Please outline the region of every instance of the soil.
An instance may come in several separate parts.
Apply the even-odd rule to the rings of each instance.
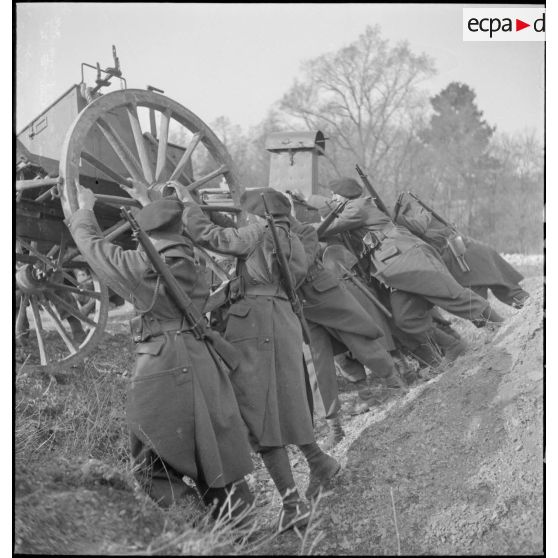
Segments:
[[[257,553],[284,554],[312,553],[319,554],[538,554],[543,552],[543,287],[541,276],[527,278],[522,285],[532,295],[522,310],[514,310],[495,301],[495,308],[508,319],[497,332],[484,331],[455,319],[454,325],[469,343],[469,350],[430,381],[415,385],[405,397],[394,398],[366,414],[344,417],[345,439],[331,452],[343,465],[331,491],[317,505],[315,521],[304,539],[293,531],[274,538],[273,534],[281,503],[260,461],[248,482],[258,494],[258,536],[271,539],[258,547]],[[200,527],[201,508],[196,500],[180,508],[160,510],[136,489],[126,459],[126,432],[123,417],[124,376],[131,367],[131,355],[122,316],[112,321],[106,339],[82,369],[76,369],[50,387],[48,377],[37,376],[32,369],[19,370],[16,382],[16,453],[15,552],[55,554],[102,553],[242,554],[256,550],[219,537],[209,528]],[[294,475],[302,493],[309,475],[303,457],[291,450]],[[345,409],[355,402],[356,392],[347,381],[339,379]],[[94,417],[96,431],[78,430],[95,409],[110,421]],[[317,421],[318,442],[324,442],[326,431],[323,422]],[[74,408],[80,400],[86,408],[81,415]],[[81,443],[86,435],[97,441],[94,445]],[[98,402],[110,401],[110,409]]]

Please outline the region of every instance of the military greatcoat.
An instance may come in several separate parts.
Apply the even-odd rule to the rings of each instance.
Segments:
[[[450,249],[447,241],[453,234],[452,228],[442,223],[410,196],[404,194],[400,211],[397,218],[397,223],[406,227],[414,234],[435,248],[438,252],[452,275],[460,285],[471,289],[486,298],[487,294],[487,289],[491,289],[496,297],[507,304],[527,298],[528,294],[518,284],[524,277],[492,248],[468,237],[463,237],[466,249],[465,260],[471,271],[462,270]]]
[[[396,325],[406,333],[415,337],[418,342],[426,342],[428,333],[432,330],[433,325],[429,310],[436,305],[460,317],[471,320],[480,319],[490,308],[487,302],[475,293],[459,285],[449,273],[445,265],[435,250],[403,227],[394,225],[388,216],[377,208],[370,197],[349,200],[343,211],[327,230],[325,236],[330,236],[342,233],[350,233],[350,239],[359,254],[362,249],[362,240],[369,231],[374,245],[370,253],[370,272],[391,289],[390,300]]]
[[[383,335],[381,330],[353,296],[343,282],[331,271],[325,268],[317,256],[310,266],[307,276],[299,291],[303,306],[304,315],[310,327],[312,356],[316,377],[311,379],[315,405],[327,418],[335,417],[340,409],[334,355],[349,348],[354,358],[366,366],[378,377],[387,377],[394,369],[393,362],[381,340]],[[308,235],[301,237],[307,253],[316,253],[319,245],[315,232],[313,236]]]
[[[251,439],[256,450],[266,446],[303,445],[314,441],[313,428],[304,377],[301,326],[280,283],[270,232],[266,225],[258,223],[238,228],[221,227],[212,223],[195,204],[186,203],[183,224],[195,242],[218,253],[231,254],[240,257],[239,274],[244,284],[244,296],[229,308],[225,337],[242,353],[242,364],[231,376],[241,412],[251,434]],[[290,231],[290,218],[283,216],[275,219],[281,244],[296,284],[300,284],[307,272],[307,256],[298,237]]]
[[[204,342],[196,339],[181,320],[180,313],[165,293],[142,250],[124,250],[103,238],[92,211],[81,209],[73,214],[69,221],[69,226],[76,244],[97,275],[122,297],[131,302],[140,312],[152,308],[140,319],[134,320],[136,364],[128,389],[127,406],[127,419],[132,435],[132,448],[137,457],[145,453],[145,447],[150,448],[174,470],[215,488],[222,487],[243,477],[252,470],[248,438],[227,372],[213,360]],[[159,233],[162,237],[155,246],[165,255],[166,248],[171,248],[175,263],[171,269],[180,284],[198,309],[202,308],[209,294],[209,287],[194,262],[192,247],[183,236]]]

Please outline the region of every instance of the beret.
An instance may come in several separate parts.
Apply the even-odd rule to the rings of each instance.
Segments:
[[[336,194],[338,194],[346,198],[351,199],[358,198],[362,194],[363,190],[361,186],[355,179],[348,177],[343,177],[338,179],[335,179],[329,182],[328,187],[331,190]]]
[[[265,209],[263,203],[261,194],[265,194],[265,199],[271,215],[289,215],[291,212],[291,204],[289,199],[282,193],[272,188],[255,188],[257,189],[245,190],[242,194],[239,201],[247,212],[257,215],[261,217],[265,216]]]
[[[157,200],[142,208],[136,215],[136,219],[141,228],[146,232],[157,230],[159,232],[167,231],[172,232],[176,232],[180,231],[182,223],[183,204],[179,200],[173,199],[167,199],[163,198]]]

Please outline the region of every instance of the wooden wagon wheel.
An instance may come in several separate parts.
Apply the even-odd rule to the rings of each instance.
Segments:
[[[106,325],[109,302],[108,290],[87,269],[87,263],[75,261],[78,251],[68,246],[69,233],[62,222],[62,214],[58,202],[51,192],[57,180],[48,178],[45,171],[38,166],[28,165],[26,169],[17,171],[16,196],[16,286],[15,295],[16,311],[14,327],[19,359],[49,372],[54,373],[77,363],[97,345]]]
[[[239,205],[241,186],[233,163],[224,145],[205,123],[193,113],[175,101],[152,91],[128,89],[106,94],[94,100],[76,118],[66,136],[60,162],[60,175],[71,213],[77,210],[77,198],[76,181],[85,174],[125,185],[127,177],[138,180],[151,187],[169,180],[177,180],[194,193],[201,187],[224,178],[236,205]],[[115,205],[131,202],[130,198],[122,197],[102,196],[101,201]]]
[[[18,237],[16,243],[16,321],[15,325],[16,339],[20,348],[20,359],[30,364],[36,365],[52,374],[79,362],[96,346],[105,329],[109,303],[108,289],[91,273],[86,271],[87,265],[63,258],[67,253],[63,236],[59,244],[54,245]]]

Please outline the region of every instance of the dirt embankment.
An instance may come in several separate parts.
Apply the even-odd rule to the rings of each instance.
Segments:
[[[403,399],[393,402],[389,408],[354,419],[348,427],[350,438],[336,449],[335,454],[346,463],[333,494],[326,499],[320,527],[325,536],[317,548],[318,553],[345,554],[477,554],[537,554],[543,551],[543,293],[541,279],[529,279],[524,286],[533,295],[520,312],[495,303],[508,319],[499,331],[491,334],[466,324],[458,326],[471,345],[469,351],[433,380],[415,388]]]

